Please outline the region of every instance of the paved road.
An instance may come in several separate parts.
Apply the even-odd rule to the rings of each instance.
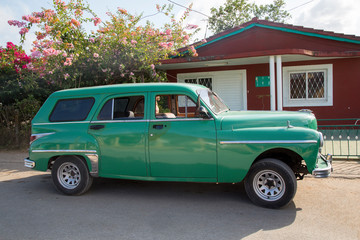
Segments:
[[[328,179],[317,179],[309,177],[298,183],[297,195],[289,206],[280,210],[273,210],[256,207],[247,198],[244,189],[241,185],[221,184],[163,183],[98,179],[88,193],[77,197],[65,196],[56,192],[52,184],[50,174],[27,170],[21,165],[26,153],[10,152],[0,152],[0,240],[33,239],[129,239],[153,240],[170,239],[198,240],[209,239],[308,239],[360,239],[360,189],[360,175],[346,176],[339,173]],[[353,162],[353,168],[360,168],[360,162]],[[346,173],[346,169],[343,165],[341,169]]]

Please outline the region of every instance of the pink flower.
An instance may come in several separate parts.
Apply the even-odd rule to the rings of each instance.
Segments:
[[[94,21],[94,25],[96,26],[101,23],[101,19],[97,17],[92,18]]]
[[[171,35],[172,31],[171,29],[167,29],[165,33],[167,35]]]
[[[80,9],[76,9],[75,11],[75,15],[78,16],[82,15],[83,13],[84,12]]]
[[[26,68],[30,70],[34,69],[34,67],[32,63],[31,62],[26,65],[28,67]]]
[[[41,56],[41,52],[39,51],[35,51],[31,53],[31,55],[33,58],[37,58]]]
[[[55,49],[51,47],[52,48],[50,48],[43,50],[44,57],[45,56],[59,55],[61,52],[60,50],[55,50]]]
[[[189,35],[185,35],[184,38],[185,40],[189,40],[190,36],[189,38]]]
[[[137,45],[137,41],[135,40],[131,40],[131,44],[135,45],[136,43]]]
[[[26,15],[22,17],[22,19],[29,22],[30,20],[30,16],[28,15]]]
[[[66,79],[70,76],[67,72],[65,75],[64,73],[64,78]]]
[[[155,69],[155,65],[153,64],[151,64],[150,67],[154,70]]]
[[[25,22],[21,22],[16,20],[9,20],[8,23],[10,26],[16,26],[20,28],[24,27],[26,24]]]
[[[66,58],[66,61],[64,62],[64,66],[71,66],[72,64],[72,58]]]
[[[76,27],[79,27],[80,26],[80,22],[79,21],[75,19],[71,19],[71,23]]]
[[[123,14],[127,14],[127,10],[121,8],[117,8],[119,9],[117,10]]]
[[[19,31],[20,35],[23,35],[29,32],[29,29],[24,27],[25,28],[23,28]]]
[[[51,26],[50,28],[46,23],[45,26],[45,30],[48,34],[51,30]]]
[[[99,56],[99,54],[95,53],[93,55],[94,58],[98,58]]]
[[[11,42],[7,42],[7,47],[8,49],[12,49],[16,46]]]
[[[197,29],[198,27],[198,25],[192,24],[188,24],[186,27],[186,29],[190,30],[194,29]]]
[[[132,72],[130,72],[130,76],[134,76],[134,73]]]
[[[89,38],[89,41],[92,43],[96,42],[95,41],[95,39],[93,38]]]
[[[167,43],[165,42],[160,42],[159,45],[161,47],[167,49],[169,48]]]
[[[197,57],[198,55],[198,54],[194,46],[193,45],[189,47],[189,51],[191,51],[193,56]]]

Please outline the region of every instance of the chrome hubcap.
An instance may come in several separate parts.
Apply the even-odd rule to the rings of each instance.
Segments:
[[[268,201],[275,201],[279,199],[284,195],[285,189],[285,183],[283,179],[277,172],[270,170],[265,170],[256,174],[256,175],[253,181],[253,186],[256,194],[262,199]]]
[[[67,163],[64,163],[58,168],[57,177],[59,181],[60,184],[64,187],[68,189],[72,189],[76,188],[79,184],[81,179],[81,175],[79,170],[77,166],[74,164],[69,162],[65,162]]]

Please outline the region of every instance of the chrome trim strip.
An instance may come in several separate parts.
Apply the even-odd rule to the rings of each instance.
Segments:
[[[144,120],[130,120],[132,119],[126,120],[107,120],[93,121],[89,122],[92,124],[105,123],[122,123],[127,122],[125,123],[132,122],[162,122],[185,121],[209,121],[213,120],[213,118],[209,119],[195,118],[171,118],[173,119],[166,118],[161,118],[163,119]]]
[[[220,141],[220,144],[302,144],[317,143],[317,141],[315,140],[264,140],[262,141]]]
[[[86,155],[89,159],[91,163],[91,169],[92,169],[90,173],[90,175],[94,177],[98,177],[99,168],[98,165],[98,155],[96,154],[86,154]]]
[[[31,150],[31,152],[36,153],[47,153],[51,152],[62,153],[95,153],[98,151],[94,150]]]
[[[150,122],[169,122],[180,121],[178,122],[185,121],[209,121],[213,120],[213,118],[209,119],[197,118],[174,118],[172,119],[164,118],[162,119],[150,120]]]
[[[114,97],[112,100],[112,106],[111,119],[112,121],[114,118]]]
[[[48,132],[50,133],[45,133],[31,134],[31,136],[35,136],[39,138],[43,137],[48,135],[55,134],[55,132]]]
[[[149,120],[135,120],[137,119],[131,120],[131,118],[128,120],[107,120],[93,121],[89,122],[92,124],[107,123],[122,123],[127,122],[125,123],[132,122],[149,122]]]
[[[87,124],[91,122],[89,121],[82,121],[74,122],[68,121],[70,122],[59,122],[43,123],[34,123],[31,125],[49,125],[64,124],[74,124],[83,123],[87,123]]]

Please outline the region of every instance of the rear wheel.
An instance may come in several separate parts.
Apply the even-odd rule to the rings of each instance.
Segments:
[[[246,192],[251,201],[260,206],[270,208],[278,208],[283,207],[290,203],[295,195],[297,188],[297,184],[296,180],[295,175],[289,166],[283,162],[279,160],[275,159],[263,159],[256,163],[251,167],[247,176],[244,182]]]
[[[52,170],[52,178],[56,189],[65,194],[70,195],[80,195],[84,193],[91,187],[93,179],[90,175],[87,166],[84,161],[78,157],[74,156],[64,156],[57,159],[53,165]]]

